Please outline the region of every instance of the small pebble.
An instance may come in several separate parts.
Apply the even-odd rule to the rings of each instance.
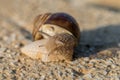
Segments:
[[[87,74],[83,76],[83,79],[90,80],[88,79],[92,79],[92,75],[91,74]]]
[[[4,36],[3,39],[5,41],[7,41],[9,39],[8,36]]]
[[[14,33],[12,33],[10,37],[11,37],[11,40],[12,42],[16,40],[17,35]]]
[[[12,51],[9,49],[8,48],[6,52],[9,53]]]
[[[8,49],[6,48],[0,48],[0,53],[2,53],[6,51]]]

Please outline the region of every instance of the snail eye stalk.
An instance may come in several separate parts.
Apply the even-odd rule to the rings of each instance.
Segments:
[[[49,37],[52,37],[50,35],[42,31],[39,31],[40,33]]]

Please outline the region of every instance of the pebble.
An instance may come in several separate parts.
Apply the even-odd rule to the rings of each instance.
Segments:
[[[103,71],[102,72],[103,75],[107,75],[107,71],[105,70]]]
[[[115,76],[114,80],[120,80],[120,76]]]
[[[115,52],[118,54],[118,58],[120,59],[120,51]]]
[[[14,47],[16,48],[20,48],[21,46],[21,44],[19,43],[17,44],[15,44]]]
[[[9,53],[12,51],[9,49],[8,48],[6,52]]]
[[[4,36],[3,39],[5,41],[6,41],[10,38],[8,36]]]
[[[15,33],[13,33],[10,35],[12,43],[14,41],[16,41],[17,34]]]
[[[111,68],[115,68],[116,66],[117,65],[111,64]]]
[[[91,74],[87,74],[83,76],[83,79],[90,80],[88,79],[92,79],[92,75]]]
[[[90,60],[89,57],[85,57],[84,56],[83,61],[88,62]]]
[[[6,48],[0,48],[0,53],[2,53],[6,51],[8,49]]]

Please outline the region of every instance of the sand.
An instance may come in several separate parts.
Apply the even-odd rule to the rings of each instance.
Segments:
[[[120,31],[120,12],[119,8],[112,8],[108,6],[104,7],[100,6],[97,6],[91,3],[90,0],[32,0],[34,1],[26,0],[8,0],[0,0],[0,80],[119,80],[120,78],[120,35],[119,37]],[[81,36],[80,42],[77,48],[75,49],[74,60],[69,63],[63,62],[57,62],[43,63],[42,61],[29,58],[29,57],[24,55],[20,52],[20,48],[29,43],[32,42],[32,23],[35,16],[46,13],[47,12],[65,12],[71,15],[76,19],[79,24],[79,25],[81,32]]]

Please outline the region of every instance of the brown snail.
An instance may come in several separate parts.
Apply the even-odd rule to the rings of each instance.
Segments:
[[[36,59],[40,59],[39,58],[44,62],[54,61],[65,60],[72,60],[73,52],[74,49],[79,40],[80,36],[80,33],[78,25],[74,18],[69,15],[65,13],[45,13],[47,14],[37,16],[34,23],[33,36],[34,42],[26,46],[21,49],[21,52],[27,55],[32,58]]]

